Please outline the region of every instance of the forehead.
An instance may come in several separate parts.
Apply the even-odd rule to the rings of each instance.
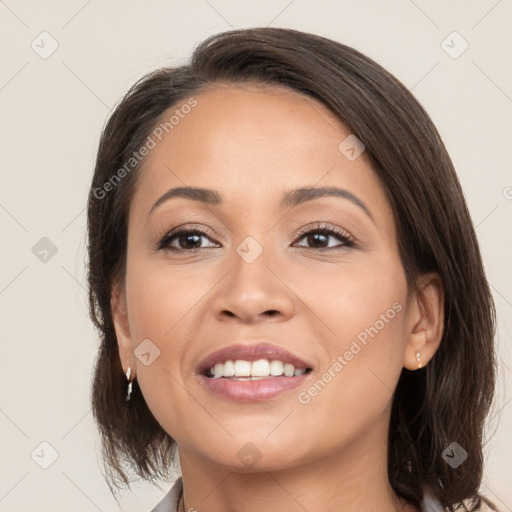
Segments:
[[[325,186],[341,186],[360,196],[365,196],[365,202],[386,208],[382,188],[364,153],[354,161],[350,161],[339,149],[340,144],[351,134],[341,121],[319,101],[282,86],[261,86],[250,84],[217,87],[192,96],[196,103],[193,108],[181,109],[190,99],[186,99],[166,111],[160,118],[160,126],[165,127],[161,140],[155,139],[156,144],[144,160],[134,200],[139,205],[145,201],[145,209],[169,188],[177,186],[195,186],[220,190],[226,202],[244,208],[267,204],[273,198],[280,199],[282,190],[302,187]]]
[[[241,84],[236,86],[226,86],[204,92],[194,98],[198,105],[172,129],[172,134],[179,136],[173,139],[176,144],[190,138],[198,138],[196,148],[201,153],[214,154],[220,147],[224,155],[240,152],[240,143],[245,149],[272,148],[279,146],[286,151],[294,151],[300,153],[315,147],[321,142],[325,145],[335,144],[342,133],[348,133],[343,125],[329,109],[316,100],[283,86],[260,86],[249,84]],[[170,116],[163,114],[164,120]],[[158,151],[152,155],[158,157]],[[171,112],[177,109],[172,107]]]

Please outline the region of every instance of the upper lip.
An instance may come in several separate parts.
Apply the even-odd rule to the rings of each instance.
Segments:
[[[202,374],[219,363],[223,363],[229,360],[238,360],[255,361],[260,359],[275,360],[279,360],[286,364],[291,364],[297,369],[303,369],[312,368],[311,365],[289,351],[276,345],[266,342],[262,342],[255,344],[240,344],[232,345],[216,351],[208,355],[199,363],[198,372]]]

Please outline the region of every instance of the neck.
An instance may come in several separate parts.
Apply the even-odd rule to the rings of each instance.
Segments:
[[[368,511],[391,512],[414,512],[419,510],[396,495],[390,485],[387,472],[387,428],[376,422],[365,434],[339,450],[312,462],[286,469],[248,473],[242,473],[226,470],[206,459],[179,450],[184,489],[184,499],[180,505],[180,511],[195,509],[211,512],[260,512],[264,510],[286,510],[290,512],[353,512]]]

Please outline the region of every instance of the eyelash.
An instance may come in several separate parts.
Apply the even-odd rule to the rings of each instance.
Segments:
[[[308,249],[313,249],[317,251],[323,251],[337,250],[354,247],[356,245],[354,239],[346,231],[324,224],[319,224],[318,226],[303,228],[297,232],[296,236],[299,240],[312,233],[321,233],[325,235],[336,236],[343,244],[333,247],[317,248],[311,247],[299,246]],[[185,229],[181,229],[177,231],[171,231],[164,235],[156,245],[154,250],[165,250],[177,252],[193,252],[206,248],[198,247],[191,249],[183,249],[174,247],[170,247],[170,243],[179,236],[187,234],[193,234],[209,238],[208,233],[202,229],[192,226]]]

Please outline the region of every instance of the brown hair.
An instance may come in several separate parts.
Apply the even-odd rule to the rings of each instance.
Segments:
[[[365,144],[366,152],[385,189],[394,213],[400,253],[410,290],[414,290],[417,279],[424,272],[438,271],[445,288],[445,325],[441,345],[427,366],[414,372],[403,369],[394,394],[389,434],[388,474],[393,490],[418,507],[427,485],[447,509],[480,510],[482,500],[495,510],[495,505],[478,493],[483,471],[482,437],[484,424],[494,394],[496,362],[494,350],[495,312],[474,229],[456,173],[438,132],[420,104],[398,80],[372,60],[353,49],[326,38],[289,29],[273,28],[252,28],[215,34],[196,47],[188,65],[168,67],[149,73],[132,86],[110,116],[101,137],[88,205],[89,300],[92,319],[100,332],[101,342],[93,376],[92,407],[101,435],[104,462],[110,486],[130,485],[126,469],[133,469],[139,477],[151,481],[167,477],[175,455],[175,442],[152,416],[135,379],[131,402],[125,402],[127,381],[123,373],[111,313],[111,288],[123,276],[126,259],[128,211],[139,162],[120,176],[119,171],[142,146],[167,109],[217,84],[253,83],[285,86],[321,101]],[[466,450],[468,459],[454,470],[441,454],[454,441]]]

